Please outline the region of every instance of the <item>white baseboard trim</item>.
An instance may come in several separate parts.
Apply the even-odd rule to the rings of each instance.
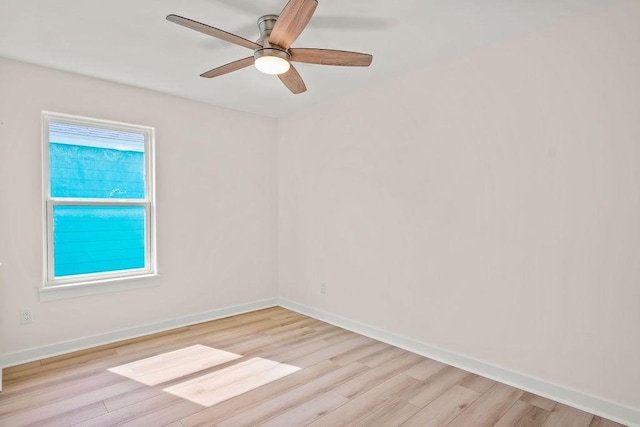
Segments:
[[[76,351],[138,337],[148,335],[194,324],[209,321],[275,306],[277,305],[277,297],[238,305],[162,321],[150,324],[109,332],[97,335],[35,348],[8,354],[0,355],[0,369],[25,363]]]
[[[278,305],[283,307],[354,332],[395,346],[412,352],[509,385],[626,425],[640,427],[640,410],[630,408],[604,400],[555,384],[483,362],[445,350],[362,323],[328,312],[321,310],[283,298],[278,298]]]

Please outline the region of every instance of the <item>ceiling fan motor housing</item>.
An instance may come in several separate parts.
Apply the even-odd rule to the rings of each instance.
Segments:
[[[254,49],[254,60],[258,61],[261,58],[269,57],[270,60],[278,58],[287,62],[290,63],[290,55],[288,51],[276,45],[269,44],[269,38],[273,28],[278,18],[278,15],[264,15],[258,19],[257,24],[260,31],[260,37],[256,42],[263,47]],[[286,71],[289,67],[285,63],[284,66],[280,71]],[[275,72],[260,70],[272,74],[275,74]],[[257,65],[259,69],[262,68]]]
[[[272,30],[278,18],[278,15],[264,15],[257,20],[257,24],[260,31],[260,37],[256,42],[263,47],[254,50],[254,58],[257,59],[264,56],[274,56],[290,61],[290,56],[286,49],[284,49],[276,45],[271,45],[269,42],[269,38]]]
[[[277,15],[264,15],[257,20],[257,24],[260,32],[260,37],[256,42],[264,47],[269,47],[264,44],[266,42],[268,46],[268,40],[277,20],[279,16]]]

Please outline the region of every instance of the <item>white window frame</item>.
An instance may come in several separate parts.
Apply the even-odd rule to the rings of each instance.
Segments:
[[[154,277],[157,273],[155,231],[155,170],[154,163],[155,129],[151,127],[78,116],[44,111],[42,111],[42,157],[43,179],[44,221],[44,276],[43,285],[40,291],[41,300],[56,299],[67,296],[54,296],[49,291],[63,290],[65,295],[72,296],[106,292],[134,287],[150,286],[148,281],[121,283],[124,280]],[[144,134],[145,184],[145,199],[67,198],[51,197],[50,185],[49,122],[56,122]],[[54,274],[53,219],[53,210],[55,206],[64,206],[66,205],[89,206],[144,206],[146,214],[145,223],[145,268],[75,275],[56,278]],[[92,288],[88,291],[84,289],[79,292],[69,292],[70,288]]]

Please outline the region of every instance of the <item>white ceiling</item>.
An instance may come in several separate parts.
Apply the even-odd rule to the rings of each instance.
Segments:
[[[202,72],[253,54],[250,50],[224,42],[166,21],[166,15],[173,13],[255,40],[259,34],[255,20],[263,14],[277,14],[285,6],[285,0],[0,0],[0,56],[154,90],[243,111],[280,118],[298,110],[401,77],[405,73],[456,57],[484,45],[517,36],[568,19],[593,8],[610,5],[617,0],[407,0],[394,2],[386,0],[321,0],[310,24],[293,46],[350,50],[374,54],[373,64],[368,68],[333,67],[304,64],[295,64],[309,89],[301,95],[292,95],[276,77],[263,74],[251,67],[213,79],[198,77]]]

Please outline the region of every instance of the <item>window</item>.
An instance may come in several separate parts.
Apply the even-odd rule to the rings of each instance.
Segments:
[[[156,273],[154,248],[153,128],[45,112],[43,116],[43,154],[46,219],[46,260],[44,289],[101,283],[120,279],[152,275]]]

